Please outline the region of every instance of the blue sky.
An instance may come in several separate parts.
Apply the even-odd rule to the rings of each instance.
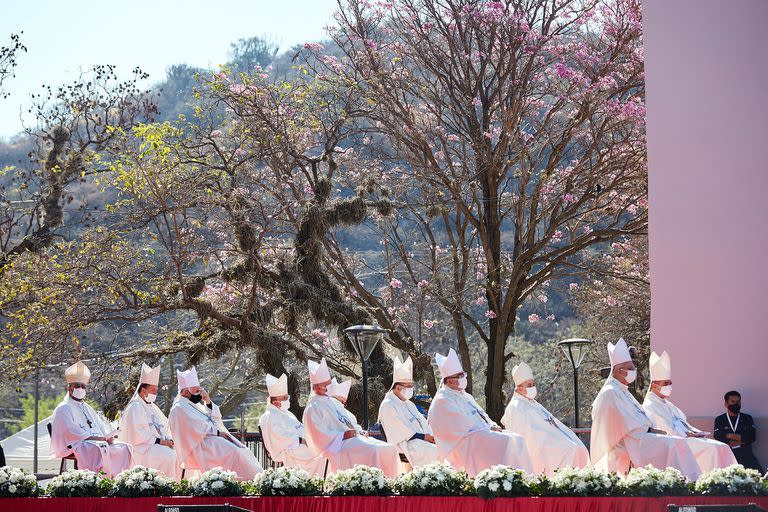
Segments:
[[[283,50],[297,43],[322,39],[324,35],[323,27],[331,22],[337,0],[229,0],[209,1],[131,0],[126,2],[86,0],[0,0],[0,45],[8,45],[10,34],[24,30],[23,41],[29,52],[20,56],[15,78],[7,81],[5,87],[11,94],[6,100],[0,100],[0,137],[9,137],[21,131],[20,111],[28,104],[29,93],[38,91],[42,83],[55,85],[73,80],[80,72],[96,64],[113,64],[126,75],[137,65],[150,74],[150,82],[162,80],[169,65],[180,63],[203,67],[215,67],[225,62],[231,42],[241,38],[264,36],[280,44]]]

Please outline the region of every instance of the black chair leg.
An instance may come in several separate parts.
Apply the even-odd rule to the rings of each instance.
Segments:
[[[65,457],[61,459],[60,468],[59,475],[60,475],[64,472],[66,461]]]

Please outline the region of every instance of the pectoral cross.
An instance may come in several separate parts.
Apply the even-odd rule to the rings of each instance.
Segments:
[[[552,416],[550,415],[544,420],[558,430],[561,431],[560,427],[557,424]]]

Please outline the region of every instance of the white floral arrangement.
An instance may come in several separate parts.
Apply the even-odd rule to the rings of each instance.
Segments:
[[[306,471],[302,469],[282,466],[281,467],[271,468],[257,475],[253,480],[254,492],[259,495],[266,496],[306,496],[321,495],[323,491],[323,483],[322,479],[313,477]]]
[[[88,470],[80,469],[65,472],[53,478],[48,484],[46,488],[46,492],[49,496],[56,497],[97,497],[107,495],[111,488],[111,482],[100,474]]]
[[[393,488],[381,469],[362,465],[356,465],[352,468],[338,471],[332,474],[326,479],[325,486],[325,491],[332,495],[354,496],[377,495],[386,495],[391,494]]]
[[[679,470],[671,467],[662,470],[649,465],[645,467],[632,468],[624,479],[620,480],[619,485],[625,495],[632,496],[644,496],[683,495],[688,494],[689,490],[688,481]]]
[[[120,473],[114,478],[110,492],[110,496],[127,497],[142,497],[171,496],[177,493],[177,489],[174,481],[158,471],[158,470],[141,466],[135,466]]]
[[[419,496],[459,496],[473,493],[472,482],[465,471],[459,471],[448,464],[432,463],[427,465],[416,467],[410,472],[400,475],[394,482],[394,489],[399,495]]]
[[[532,481],[529,476],[525,471],[502,465],[497,465],[486,469],[477,474],[474,480],[474,484],[478,497],[485,498],[526,496],[531,494],[531,485]]]
[[[725,468],[715,469],[700,476],[695,485],[695,490],[697,494],[709,495],[756,495],[768,492],[764,482],[761,481],[761,475],[757,470],[744,468],[741,464],[735,464]]]
[[[39,490],[35,476],[28,473],[26,470],[9,466],[4,466],[0,468],[0,497],[25,497],[36,496]]]
[[[188,491],[191,496],[237,496],[245,494],[243,487],[237,479],[237,474],[233,471],[227,471],[218,466],[204,473],[191,479],[189,483]]]
[[[617,474],[605,472],[589,466],[582,468],[559,468],[550,478],[541,478],[541,493],[553,496],[609,496],[621,493]]]

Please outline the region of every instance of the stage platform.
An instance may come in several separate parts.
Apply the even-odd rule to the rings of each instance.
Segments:
[[[0,498],[0,512],[157,512],[157,504],[176,505],[207,504],[229,504],[256,512],[666,512],[668,504],[685,505],[744,505],[753,503],[768,511],[768,496],[698,497],[694,496],[646,498],[640,497],[607,497],[603,498],[563,497],[501,498],[486,500],[475,497],[414,497],[393,496],[389,497],[231,497],[223,498],[195,497],[125,498]]]

